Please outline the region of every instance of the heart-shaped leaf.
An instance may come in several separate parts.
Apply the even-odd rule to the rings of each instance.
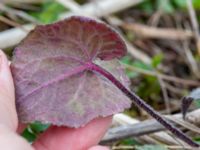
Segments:
[[[130,100],[114,85],[110,81],[100,74],[91,69],[91,64],[97,64],[110,72],[120,81],[126,86],[128,86],[128,81],[117,59],[125,55],[126,53],[126,47],[120,36],[112,29],[104,23],[84,17],[74,16],[64,20],[53,24],[36,27],[15,50],[11,67],[12,72],[16,89],[16,100],[17,110],[19,117],[22,122],[28,123],[36,121],[40,121],[44,123],[51,123],[58,126],[63,125],[73,127],[79,127],[84,125],[93,119],[99,116],[107,116],[122,111],[130,106]]]

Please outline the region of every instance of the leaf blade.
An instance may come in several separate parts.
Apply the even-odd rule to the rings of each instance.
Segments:
[[[120,36],[112,29],[103,23],[94,20],[89,18],[75,16],[51,25],[40,26],[30,33],[26,39],[15,49],[13,60],[11,67],[16,87],[17,109],[21,122],[29,122],[39,121],[45,123],[51,123],[59,126],[63,125],[73,127],[79,127],[84,125],[94,118],[101,116],[107,116],[122,111],[126,108],[130,107],[130,100],[117,88],[106,79],[91,69],[90,64],[95,63],[99,64],[106,69],[111,70],[114,76],[127,86],[127,80],[124,73],[119,65],[116,59],[125,55],[127,51],[124,43]]]

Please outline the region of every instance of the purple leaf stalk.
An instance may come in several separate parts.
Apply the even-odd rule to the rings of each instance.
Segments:
[[[110,73],[101,67],[97,65],[92,63],[91,65],[90,63],[90,69],[97,72],[106,78],[110,81],[119,89],[128,97],[131,99],[136,106],[143,109],[154,118],[161,124],[175,135],[182,140],[188,144],[194,147],[199,147],[200,145],[196,143],[186,135],[180,130],[173,125],[162,116],[149,105],[146,103],[139,97],[134,93],[132,92],[128,89],[119,81]]]

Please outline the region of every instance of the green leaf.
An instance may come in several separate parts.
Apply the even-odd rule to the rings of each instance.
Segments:
[[[57,20],[58,20],[59,15],[63,12],[67,10],[66,8],[59,3],[54,1],[48,1],[44,3],[43,3],[42,7],[41,5],[42,9],[40,12],[32,12],[31,15],[38,19],[40,22],[46,24],[51,23]]]
[[[133,61],[133,58],[130,56],[128,55],[124,57],[121,59],[121,62],[126,64],[131,65],[138,68],[146,70],[152,70],[153,68],[152,69],[151,65],[146,64],[141,61],[137,60]]]
[[[152,70],[153,68],[151,66],[140,61],[134,61],[132,65],[135,67],[146,70]]]
[[[132,57],[128,55],[129,56],[122,57],[124,58],[120,61],[131,66],[146,70],[152,70],[153,68],[149,65],[137,60],[135,61],[134,62]],[[139,73],[132,70],[126,69],[126,73],[129,78],[136,78],[139,74]]]
[[[173,3],[177,6],[175,7],[182,8],[186,8],[187,4],[186,5],[186,0],[173,0]]]
[[[193,140],[194,140],[198,143],[200,144],[200,137],[198,136],[196,137],[194,137]]]
[[[35,122],[35,123],[30,124],[30,127],[33,132],[37,134],[38,133],[44,132],[47,128],[48,130],[48,127],[51,125],[47,124],[43,124],[39,122]]]
[[[186,0],[172,0],[172,2],[177,6],[175,7],[180,8],[187,9],[187,4]],[[193,6],[196,10],[199,10],[200,8],[200,1],[198,0],[192,0]]]
[[[119,144],[126,145],[138,145],[139,143],[135,140],[132,138],[128,138],[126,139],[120,140]]]
[[[132,57],[130,55],[126,55],[128,56],[124,56],[120,61],[123,63],[128,64],[130,65],[132,62]]]
[[[198,0],[194,0],[192,1],[193,3],[194,8],[199,10],[200,8],[200,1]]]
[[[35,140],[37,136],[33,133],[27,128],[26,128],[21,135],[23,136],[21,137],[24,137],[27,141],[31,143],[32,142]]]
[[[159,95],[160,91],[161,91],[159,82],[158,81],[156,77],[150,76],[144,76],[143,80],[142,81],[139,86],[138,86],[136,90],[138,95],[143,98],[145,99],[149,98],[147,99],[153,99],[155,103],[157,99],[158,100],[160,96]]]
[[[161,145],[146,145],[142,146],[136,146],[136,150],[169,150],[167,148]]]
[[[200,108],[200,99],[199,99],[194,102],[197,107]]]
[[[173,13],[174,12],[174,8],[170,0],[157,0],[157,5],[158,9],[159,9],[166,13]]]
[[[154,56],[152,59],[151,65],[155,68],[159,65],[160,65],[164,57],[162,53],[159,54]]]
[[[36,139],[39,134],[40,133],[45,132],[43,131],[47,130],[50,125],[48,124],[41,124],[40,122],[37,122],[33,123],[27,126],[27,128],[23,131],[22,136],[30,142],[33,142],[35,139],[36,141]]]
[[[154,3],[153,5],[152,1],[148,0],[145,0],[137,6],[139,9],[144,11],[148,13],[153,13],[154,11]]]

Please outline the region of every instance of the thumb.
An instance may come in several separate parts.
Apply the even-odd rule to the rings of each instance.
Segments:
[[[15,132],[17,128],[18,122],[16,110],[15,105],[15,101],[14,88],[13,81],[10,70],[8,61],[5,54],[0,50],[0,149],[9,150],[33,150],[29,144]]]
[[[5,126],[8,127],[14,131],[17,129],[18,122],[16,110],[15,105],[15,98],[13,81],[9,66],[9,63],[6,56],[3,52],[4,51],[0,50],[0,124]]]

